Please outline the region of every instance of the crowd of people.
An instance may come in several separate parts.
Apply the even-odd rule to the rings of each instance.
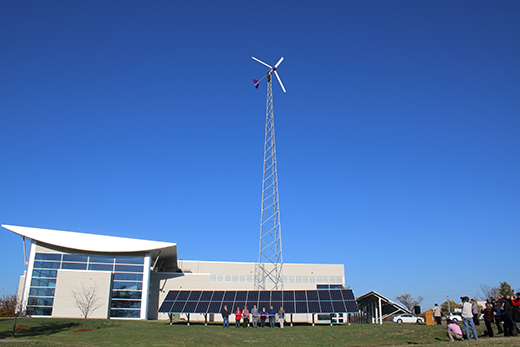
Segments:
[[[245,328],[249,327],[251,321],[251,326],[255,328],[259,326],[264,329],[267,320],[271,328],[275,327],[278,321],[280,328],[284,329],[285,316],[285,312],[282,306],[277,312],[271,305],[268,312],[264,306],[261,311],[258,310],[257,305],[254,305],[250,312],[248,309],[246,304],[241,311],[239,306],[234,312],[235,318],[235,327],[239,328],[241,326]],[[223,319],[223,328],[229,328],[229,318],[231,314],[225,304],[221,311]]]
[[[467,340],[471,340],[471,333],[476,341],[479,339],[475,326],[480,324],[479,315],[483,313],[486,329],[483,336],[494,337],[497,333],[506,336],[513,336],[520,333],[520,292],[512,296],[501,297],[503,296],[498,294],[497,298],[487,300],[484,308],[480,307],[476,299],[471,300],[466,296],[461,298],[461,302],[459,306],[462,310],[462,316],[464,331],[464,335],[460,326],[453,320],[447,318],[447,332],[451,341],[459,340],[463,340],[465,335]],[[496,334],[493,329],[494,324],[497,330]],[[434,316],[436,312],[434,308]],[[437,320],[438,325],[440,320]]]

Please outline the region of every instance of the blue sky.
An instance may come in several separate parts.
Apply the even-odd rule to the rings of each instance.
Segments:
[[[182,259],[255,262],[258,258],[266,89],[265,83],[255,90],[252,80],[261,78],[267,70],[250,56],[272,64],[285,57],[278,70],[288,93],[273,83],[283,250],[285,263],[344,263],[346,280],[358,297],[373,289],[390,298],[406,293],[425,297],[424,306],[465,295],[477,295],[480,284],[494,286],[503,280],[520,290],[518,243],[520,220],[520,115],[520,2],[514,1],[301,1],[161,1],[1,1],[0,6],[0,111],[1,122],[0,223],[175,242]],[[0,246],[1,285],[4,294],[14,293],[23,268],[22,238],[3,229]]]

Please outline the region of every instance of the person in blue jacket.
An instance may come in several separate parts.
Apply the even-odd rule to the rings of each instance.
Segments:
[[[271,304],[269,312],[269,319],[270,327],[273,328],[275,327],[276,319],[276,311]]]

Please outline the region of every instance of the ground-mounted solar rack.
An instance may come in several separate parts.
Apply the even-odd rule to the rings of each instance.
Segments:
[[[312,314],[314,326],[314,314],[356,313],[358,309],[352,289],[323,289],[319,290],[296,290],[264,291],[252,290],[248,291],[232,290],[173,290],[169,291],[158,311],[160,313],[166,313],[170,315],[174,313],[186,314],[188,318],[191,313],[204,315],[207,323],[207,314],[219,314],[225,304],[230,312],[234,312],[238,306],[241,310],[246,304],[250,311],[254,304],[261,310],[264,306],[268,311],[271,305],[277,310],[282,306],[286,313],[290,315],[292,325],[292,314]]]

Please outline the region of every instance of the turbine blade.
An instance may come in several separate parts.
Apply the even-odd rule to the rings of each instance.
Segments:
[[[284,59],[282,56],[279,61],[278,61],[274,67],[275,68],[277,68],[281,63]]]
[[[277,72],[275,70],[274,73],[276,76],[284,92],[286,92],[286,90]]]
[[[270,68],[270,69],[273,67],[260,60],[254,57],[252,57],[253,59],[262,64]]]

